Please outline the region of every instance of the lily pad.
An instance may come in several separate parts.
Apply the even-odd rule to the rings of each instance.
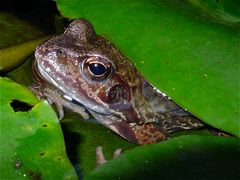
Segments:
[[[54,111],[45,101],[38,102],[35,96],[26,88],[18,84],[7,78],[0,77],[0,100],[1,104],[0,109],[0,113],[1,117],[0,122],[1,131],[0,140],[0,147],[1,151],[0,158],[0,179],[26,179],[26,177],[33,179],[50,179],[54,178],[59,179],[77,179],[75,172],[70,163],[66,155],[65,146],[60,124]]]
[[[240,112],[239,107],[240,97],[239,72],[240,46],[239,42],[240,36],[240,20],[237,11],[239,4],[237,1],[230,1],[234,4],[230,5],[226,0],[220,1],[187,0],[183,1],[171,0],[146,1],[132,0],[114,1],[102,0],[100,4],[98,0],[82,1],[74,0],[70,1],[64,0],[56,0],[58,8],[63,16],[71,18],[85,18],[91,21],[95,28],[97,33],[103,35],[119,48],[136,66],[143,76],[159,89],[170,97],[178,104],[208,124],[224,131],[240,136],[239,121]]]
[[[240,153],[240,148],[239,139],[235,138],[200,136],[192,135],[190,136],[184,136],[172,139],[167,141],[130,150],[126,152],[116,159],[108,162],[97,169],[87,177],[84,179],[159,179],[233,179],[239,179],[240,177],[239,173],[240,169],[239,165]]]

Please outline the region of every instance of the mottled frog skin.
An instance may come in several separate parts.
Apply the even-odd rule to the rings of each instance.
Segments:
[[[41,98],[46,98],[51,104],[55,103],[59,112],[60,119],[64,116],[63,107],[68,108],[75,112],[81,114],[83,118],[88,119],[90,113],[97,121],[128,140],[140,144],[145,144],[154,143],[168,138],[170,133],[177,131],[188,129],[194,129],[202,127],[203,123],[198,119],[182,109],[167,97],[158,91],[142,77],[132,63],[117,50],[109,41],[102,37],[95,34],[94,28],[88,20],[80,19],[72,22],[63,34],[55,37],[42,43],[36,48],[35,55],[36,59],[33,65],[33,73],[35,81],[32,87],[33,91]]]

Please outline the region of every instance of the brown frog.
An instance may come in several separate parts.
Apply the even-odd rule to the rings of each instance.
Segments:
[[[121,136],[132,142],[139,144],[145,144],[154,143],[168,138],[170,133],[177,131],[189,129],[194,129],[202,127],[203,123],[198,119],[182,109],[171,100],[155,88],[141,76],[133,64],[116,49],[109,41],[102,37],[95,34],[94,28],[90,22],[84,19],[80,19],[72,22],[63,34],[46,41],[39,45],[36,50],[35,55],[36,59],[33,66],[33,72],[35,79],[35,84],[31,87],[39,97],[46,97],[50,103],[55,103],[59,112],[60,119],[64,116],[63,107],[68,108],[80,114],[83,118],[88,119],[90,114],[100,123],[109,128]]]

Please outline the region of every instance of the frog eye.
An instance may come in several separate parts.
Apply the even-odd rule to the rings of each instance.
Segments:
[[[96,62],[92,62],[94,63],[89,63],[88,68],[91,73],[96,76],[100,76],[104,75],[107,71],[106,66],[104,64]]]
[[[112,71],[112,68],[110,63],[105,59],[98,57],[91,57],[86,60],[85,61],[83,65],[83,70],[86,75],[92,80],[98,81],[106,79],[109,77]]]

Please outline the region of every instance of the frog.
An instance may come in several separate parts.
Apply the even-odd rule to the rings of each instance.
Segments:
[[[101,124],[131,142],[142,145],[150,144],[169,139],[171,133],[185,130],[202,128],[204,124],[201,120],[179,106],[170,98],[156,88],[142,76],[133,63],[126,57],[106,38],[97,34],[93,26],[88,20],[80,18],[71,22],[66,29],[63,34],[53,37],[39,45],[35,51],[35,57],[32,70],[34,79],[34,83],[31,88],[39,98],[46,98],[50,104],[55,104],[59,115],[59,119],[64,118],[64,112],[63,108],[67,108],[81,115],[83,119],[88,119],[91,115]]]

